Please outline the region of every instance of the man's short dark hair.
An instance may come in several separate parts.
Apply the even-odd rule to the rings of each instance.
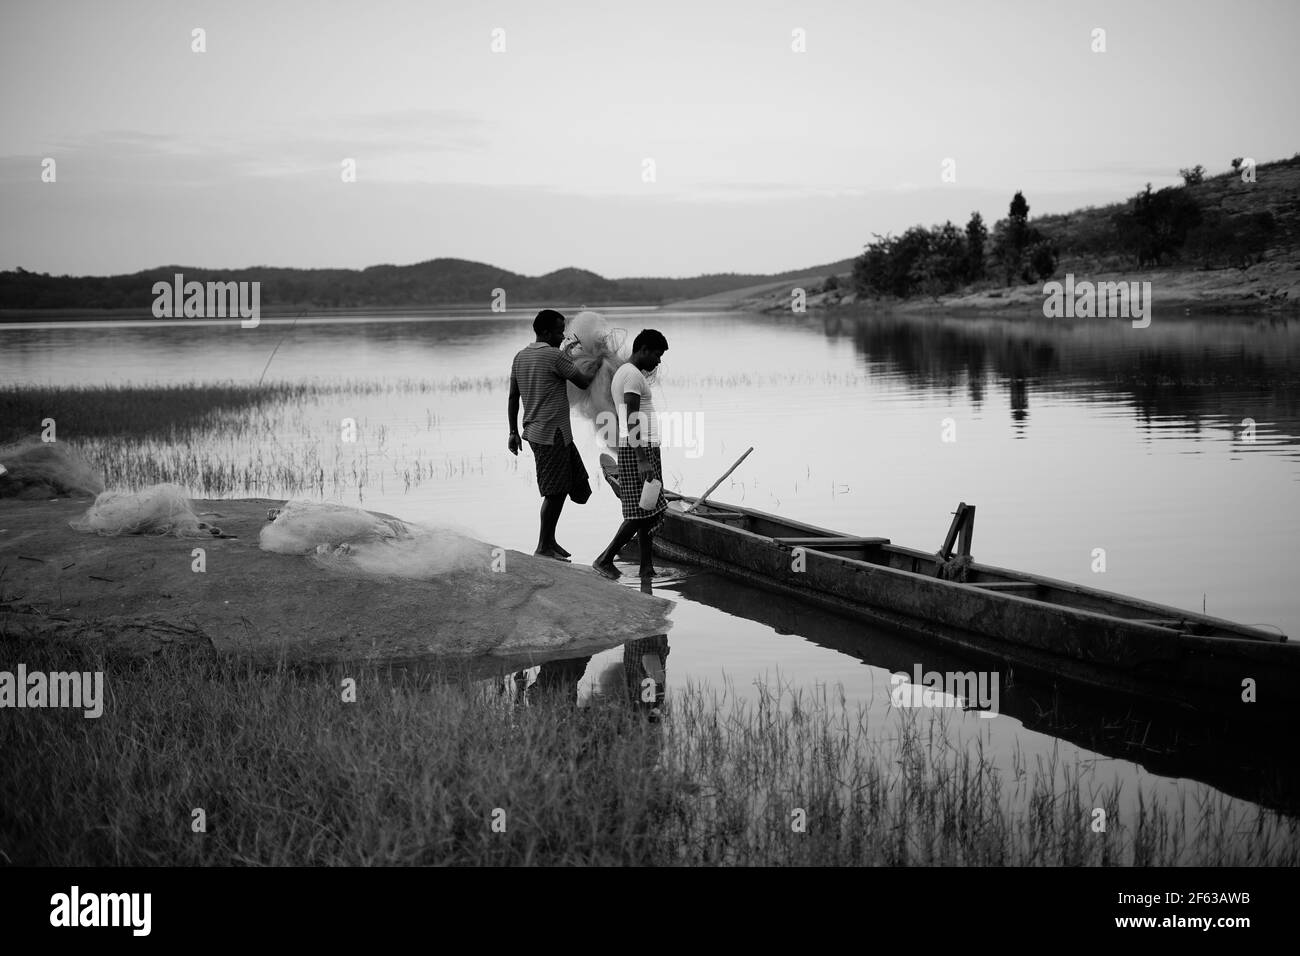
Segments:
[[[533,331],[539,335],[558,326],[562,329],[566,322],[565,315],[553,309],[542,309],[536,316],[533,323]]]
[[[645,329],[635,337],[632,348],[634,352],[646,349],[663,352],[668,350],[668,342],[662,333],[653,329]]]

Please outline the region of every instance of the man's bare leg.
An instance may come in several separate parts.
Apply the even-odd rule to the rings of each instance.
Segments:
[[[559,548],[555,541],[555,531],[567,496],[562,493],[543,497],[540,513],[540,532],[538,545],[535,554],[539,556],[567,558],[568,553]]]
[[[612,579],[616,579],[622,575],[614,564],[614,558],[636,533],[639,527],[639,522],[631,519],[624,519],[607,549],[593,562],[593,568],[606,577]]]
[[[639,574],[641,578],[653,577],[656,573],[653,563],[652,536],[651,528],[654,518],[644,519],[638,533],[640,552],[640,567]]]

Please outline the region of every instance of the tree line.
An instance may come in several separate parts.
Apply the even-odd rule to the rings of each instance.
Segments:
[[[1185,263],[1203,268],[1234,267],[1245,269],[1262,259],[1278,232],[1276,219],[1268,209],[1229,213],[1198,199],[1193,190],[1204,182],[1204,166],[1181,170],[1185,184],[1153,191],[1150,184],[1119,207],[1090,216],[1085,213],[1049,232],[1029,222],[1029,204],[1020,190],[1012,197],[1007,216],[988,230],[979,211],[973,212],[963,230],[950,221],[934,227],[914,226],[897,236],[877,234],[853,263],[852,280],[858,295],[899,298],[948,294],[975,283],[999,282],[1008,285],[1046,280],[1055,275],[1063,258],[1076,259],[1083,256],[1121,256],[1126,264],[1139,268]],[[1234,160],[1234,172],[1241,167],[1241,160]]]

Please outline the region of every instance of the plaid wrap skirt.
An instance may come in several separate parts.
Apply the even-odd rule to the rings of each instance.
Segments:
[[[618,452],[618,472],[619,496],[622,506],[622,517],[627,520],[655,519],[651,526],[652,531],[657,529],[663,522],[663,515],[667,508],[667,502],[661,490],[658,501],[654,509],[648,511],[640,508],[640,499],[644,481],[639,474],[635,449],[628,445],[620,445]],[[650,461],[653,467],[653,477],[662,483],[662,471],[660,450],[659,446],[650,446],[647,450]]]
[[[542,497],[560,494],[568,495],[577,490],[585,490],[589,496],[588,475],[579,455],[575,454],[572,445],[565,443],[561,432],[557,430],[554,443],[547,445],[529,442],[535,458],[537,481],[539,492]]]

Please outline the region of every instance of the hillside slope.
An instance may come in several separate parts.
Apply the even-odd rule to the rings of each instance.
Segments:
[[[987,278],[948,294],[901,299],[861,296],[854,291],[852,267],[837,276],[839,288],[807,287],[809,310],[847,305],[892,310],[1025,314],[1042,312],[1045,282],[1073,275],[1077,282],[1149,282],[1155,310],[1167,313],[1288,311],[1300,308],[1300,154],[1290,159],[1257,166],[1255,182],[1245,182],[1237,172],[1226,172],[1179,189],[1195,201],[1205,228],[1161,265],[1139,264],[1135,256],[1123,248],[1115,222],[1136,207],[1137,197],[1109,205],[1029,218],[1029,224],[1056,243],[1060,255],[1054,274],[1047,280],[1009,285],[997,278]],[[713,297],[711,306],[777,312],[791,309],[793,281],[752,287]],[[1261,216],[1270,218],[1272,227],[1265,241],[1254,235],[1253,245],[1233,229],[1254,224]]]

